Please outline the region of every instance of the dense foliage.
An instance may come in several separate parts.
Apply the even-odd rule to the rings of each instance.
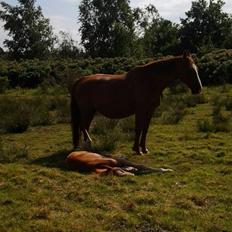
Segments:
[[[203,0],[199,0],[197,1],[193,1],[191,8],[186,14],[187,17],[181,20],[180,36],[183,48],[188,49],[192,51],[197,52],[204,50],[215,48],[232,48],[232,19],[230,15],[222,11],[222,9],[225,3],[221,0],[213,0],[209,1]]]
[[[4,23],[4,28],[8,33],[11,38],[4,41],[5,46],[8,48],[10,57],[17,59],[22,58],[42,58],[50,53],[53,47],[54,43],[54,38],[51,25],[48,18],[47,20],[43,15],[41,7],[35,6],[35,0],[19,0],[19,5],[15,6],[10,5],[5,2],[1,2],[0,18]]]
[[[132,11],[129,5],[129,0],[118,0],[112,1],[100,0],[83,0],[79,6],[80,14],[79,19],[81,23],[80,31],[82,36],[82,43],[85,48],[87,54],[96,57],[106,57],[125,56],[129,56],[133,55],[133,41],[134,33]]]
[[[2,91],[8,87],[18,87],[34,88],[40,86],[59,85],[69,87],[73,79],[79,78],[81,76],[96,73],[108,73],[110,74],[126,72],[138,65],[145,64],[152,59],[140,59],[140,60],[133,58],[96,58],[94,59],[77,59],[79,60],[70,59],[42,61],[37,59],[31,60],[13,61],[1,60],[0,65],[0,82]],[[200,76],[204,85],[214,85],[228,83],[232,83],[232,50],[216,50],[201,57],[195,59],[199,68]]]
[[[203,54],[214,49],[228,49],[232,48],[232,18],[230,14],[224,12],[223,7],[226,3],[222,0],[197,0],[193,1],[191,7],[186,13],[186,17],[182,18],[180,23],[178,24],[161,17],[155,5],[150,4],[142,8],[134,8],[130,6],[130,1],[126,0],[118,0],[114,1],[102,0],[81,0],[79,6],[78,17],[80,44],[73,39],[69,33],[64,32],[60,32],[59,36],[54,37],[52,28],[48,19],[43,16],[41,7],[36,5],[36,0],[18,0],[18,5],[14,6],[1,1],[0,19],[3,23],[4,29],[8,32],[9,38],[4,41],[6,52],[0,50],[0,56],[9,57],[16,59],[23,58],[30,59],[34,58],[47,59],[51,57],[62,58],[73,58],[90,57],[95,58],[100,57],[104,58],[127,57],[135,57],[139,59],[163,55],[174,55],[179,54],[187,49],[198,54]]]

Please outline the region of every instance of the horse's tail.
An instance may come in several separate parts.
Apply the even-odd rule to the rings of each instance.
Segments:
[[[71,110],[71,119],[72,133],[72,137],[73,145],[74,149],[78,148],[79,144],[80,136],[80,126],[81,116],[79,107],[77,102],[75,98],[75,93],[74,95],[76,85],[79,83],[79,80],[75,82],[75,83],[72,87],[71,98],[71,102],[70,106]]]

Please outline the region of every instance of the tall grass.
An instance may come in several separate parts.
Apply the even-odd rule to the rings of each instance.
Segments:
[[[3,141],[1,137],[0,138],[0,163],[12,163],[21,160],[27,159],[28,157],[28,151],[26,146],[20,147],[17,146],[13,144],[9,145],[6,145]]]
[[[69,99],[64,95],[58,96],[60,95],[54,96],[42,95],[40,96],[27,96],[23,97],[3,96],[0,97],[0,131],[4,132],[15,133],[21,133],[27,130],[31,126],[43,126],[58,123],[70,122],[69,103]]]
[[[207,102],[207,100],[203,94],[195,95],[190,94],[188,89],[187,89],[185,85],[179,84],[177,84],[164,91],[160,106],[155,110],[154,117],[156,117],[158,122],[164,124],[176,124],[183,119],[183,118],[187,112],[187,108],[191,107],[195,107],[198,104],[202,104]]]
[[[0,129],[7,132],[12,133],[21,133],[27,130],[30,124],[31,115],[30,114],[30,109],[27,103],[18,99],[13,99],[5,97],[4,97],[0,99]]]
[[[231,108],[227,105],[229,101],[227,99],[231,97],[225,96],[217,95],[212,99],[211,106],[212,104],[212,109],[211,118],[203,119],[198,120],[197,125],[199,131],[206,132],[227,132],[231,131],[230,114],[228,114],[227,110],[229,110]]]

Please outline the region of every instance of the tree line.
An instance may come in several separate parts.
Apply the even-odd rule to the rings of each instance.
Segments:
[[[30,59],[37,58],[42,59],[50,57],[72,58],[85,57],[151,57],[172,54],[179,54],[186,49],[196,53],[204,53],[217,48],[232,48],[232,16],[222,10],[225,3],[223,0],[199,0],[193,1],[191,7],[185,14],[185,18],[180,19],[179,25],[161,17],[155,6],[151,4],[143,8],[131,8],[129,0],[82,0],[79,6],[78,19],[80,26],[79,31],[81,39],[79,46],[68,33],[61,32],[59,37],[55,36],[54,32],[49,20],[44,17],[41,7],[36,4],[36,0],[18,0],[18,4],[13,6],[3,1],[0,4],[0,18],[9,36],[4,42],[7,52],[0,48],[0,56],[6,56],[15,59]]]

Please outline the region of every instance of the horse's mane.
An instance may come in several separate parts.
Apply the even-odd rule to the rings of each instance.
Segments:
[[[129,71],[126,76],[130,77],[129,76],[134,73],[139,72],[139,70],[145,70],[149,71],[151,69],[159,69],[164,67],[168,67],[167,68],[175,63],[175,61],[179,60],[183,58],[183,56],[177,56],[171,57],[169,56],[164,58],[156,60],[153,60],[148,63],[143,65],[139,65]]]

